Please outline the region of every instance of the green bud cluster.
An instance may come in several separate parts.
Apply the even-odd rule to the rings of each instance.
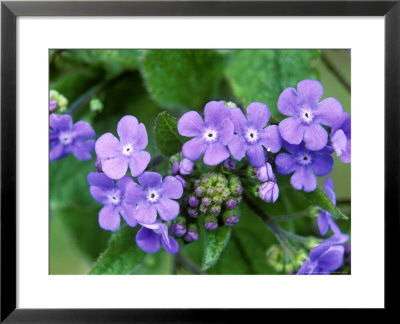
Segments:
[[[50,90],[50,100],[56,100],[57,102],[57,106],[59,110],[61,113],[66,111],[68,104],[68,100],[61,94],[58,91],[54,90]]]
[[[292,273],[296,272],[307,258],[307,254],[304,249],[300,249],[294,254],[286,254],[282,247],[279,245],[271,245],[269,249],[267,250],[266,254],[267,258],[267,262],[275,271],[279,272]]]

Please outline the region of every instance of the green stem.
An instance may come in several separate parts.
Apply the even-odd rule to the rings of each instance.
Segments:
[[[176,256],[176,262],[182,265],[183,266],[190,272],[197,275],[198,274],[203,274],[203,273],[199,267],[194,263],[188,259],[181,253],[179,252]]]
[[[321,55],[321,59],[328,69],[329,70],[333,73],[346,89],[349,92],[351,92],[351,88],[350,84],[345,78],[341,72],[340,72],[329,58],[325,53],[322,53]]]
[[[273,221],[278,222],[288,221],[297,219],[310,216],[310,213],[308,212],[303,212],[301,213],[288,215],[282,216],[271,217]]]

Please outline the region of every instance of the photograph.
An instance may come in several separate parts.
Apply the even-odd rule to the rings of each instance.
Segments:
[[[265,49],[74,49],[52,48],[49,52],[49,230],[49,275],[351,275],[351,48]]]

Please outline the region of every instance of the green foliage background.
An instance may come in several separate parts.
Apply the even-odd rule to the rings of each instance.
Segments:
[[[298,81],[308,78],[319,79],[324,86],[324,98],[334,96],[341,102],[345,110],[350,113],[350,94],[324,62],[327,58],[345,78],[350,83],[350,53],[345,50],[109,50],[50,50],[50,89],[55,89],[67,98],[75,121],[81,119],[89,121],[95,129],[97,138],[106,132],[116,133],[116,125],[121,117],[128,114],[134,115],[146,125],[149,137],[148,151],[154,156],[158,154],[172,154],[181,143],[163,134],[174,125],[168,115],[177,117],[189,110],[201,110],[209,100],[233,101],[242,108],[254,101],[261,101],[267,104],[274,118],[278,120],[282,118],[275,105],[282,90],[287,87],[295,87]],[[101,205],[92,199],[86,179],[88,173],[93,170],[94,158],[90,161],[78,161],[72,155],[50,164],[50,274],[57,274],[173,274],[195,273],[201,269],[202,258],[204,273],[217,274],[271,274],[276,273],[266,261],[266,251],[271,245],[279,243],[254,210],[243,204],[241,221],[231,230],[224,229],[214,234],[208,233],[207,239],[215,248],[206,247],[204,230],[199,241],[181,247],[181,255],[172,256],[161,250],[153,255],[143,253],[136,247],[135,234],[137,230],[125,226],[111,237],[111,233],[98,228],[97,217]],[[279,183],[281,193],[277,203],[260,205],[273,217],[303,211],[311,202],[289,187],[283,181]],[[346,215],[350,216],[350,165],[341,163],[335,156],[334,170],[329,176],[334,179],[339,207]],[[315,219],[305,218],[300,220],[279,223],[286,229],[302,235],[318,235]],[[101,99],[104,105],[102,112],[94,112],[89,109],[89,100],[95,97]],[[344,232],[350,232],[350,221],[337,221]],[[155,132],[156,118],[162,111],[168,111],[157,119],[158,131]],[[224,240],[230,240],[225,248]],[[214,264],[219,254],[221,258]],[[103,262],[95,262],[100,257]]]

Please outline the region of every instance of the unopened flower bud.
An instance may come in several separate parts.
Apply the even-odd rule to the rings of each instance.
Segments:
[[[197,210],[193,208],[188,208],[187,211],[189,216],[193,218],[197,218],[198,214]]]
[[[217,217],[208,215],[208,216],[205,217],[204,228],[207,230],[211,231],[215,230],[218,226],[218,222]]]
[[[266,164],[259,168],[255,168],[256,176],[258,180],[262,182],[275,181],[275,176],[272,169],[271,165],[268,163],[266,163]]]
[[[220,186],[218,186],[215,188],[215,192],[218,194],[220,194],[224,191],[224,187]]]
[[[199,188],[198,186],[195,190],[195,194],[197,197],[201,197],[203,193],[203,188],[199,186]]]
[[[180,162],[179,171],[181,175],[189,175],[193,172],[195,164],[194,163],[194,162],[186,158],[185,158]]]
[[[181,176],[179,175],[175,175],[175,178],[179,181],[180,181],[184,189],[186,187],[186,183],[185,179]]]
[[[213,199],[213,203],[217,205],[221,205],[222,203],[222,198],[218,196],[215,196]]]
[[[212,184],[210,178],[209,178],[205,176],[205,178],[204,176],[201,180],[201,183],[207,186],[211,185]]]
[[[206,214],[208,210],[208,207],[204,206],[202,203],[199,207],[199,211],[203,214]]]
[[[183,239],[187,242],[189,243],[190,242],[197,241],[199,238],[199,230],[197,224],[190,224],[187,229],[187,231]]]
[[[174,161],[176,162],[173,162],[172,167],[172,174],[175,175],[179,172],[180,167],[180,163],[178,161]]]
[[[173,221],[171,225],[171,232],[174,236],[178,238],[183,236],[186,232],[186,220],[184,217],[180,216],[173,220]]]
[[[209,198],[207,197],[203,197],[205,198],[202,198],[201,204],[204,206],[208,207],[209,206],[211,202]]]
[[[197,197],[195,196],[191,196],[190,198],[189,196],[188,203],[191,207],[197,207],[199,205],[199,201]]]
[[[101,112],[103,108],[103,104],[101,100],[97,98],[92,98],[89,104],[90,108],[91,111],[96,112]]]
[[[54,112],[57,108],[57,101],[55,100],[50,100],[49,106],[49,110],[50,112]]]
[[[234,102],[230,101],[224,101],[224,105],[230,108],[237,108],[237,106]]]
[[[259,186],[258,193],[261,198],[262,199],[267,202],[273,202],[273,203],[278,199],[279,193],[279,189],[277,184],[273,181],[269,181],[264,183]]]
[[[232,199],[229,199],[226,203],[226,208],[229,210],[231,210],[235,208],[237,204],[235,200],[231,198]]]
[[[97,172],[102,172],[102,166],[101,161],[97,156],[96,158],[96,162],[95,160],[94,166]]]
[[[213,205],[210,209],[210,213],[211,215],[218,216],[220,214],[221,210],[221,206],[217,205]]]
[[[224,168],[225,168],[225,170],[230,172],[236,169],[236,162],[233,160],[229,158],[230,159],[225,160],[223,164]]]
[[[210,188],[207,188],[206,193],[208,196],[212,196],[214,193],[214,189],[212,187],[208,187]]]
[[[241,183],[239,177],[235,176],[230,176],[229,181],[229,188],[232,194],[238,196],[242,194],[243,189],[241,185]]]
[[[238,208],[235,208],[237,209],[226,211],[225,211],[222,217],[225,225],[228,226],[233,226],[237,223],[238,223],[240,216],[240,212]]]

